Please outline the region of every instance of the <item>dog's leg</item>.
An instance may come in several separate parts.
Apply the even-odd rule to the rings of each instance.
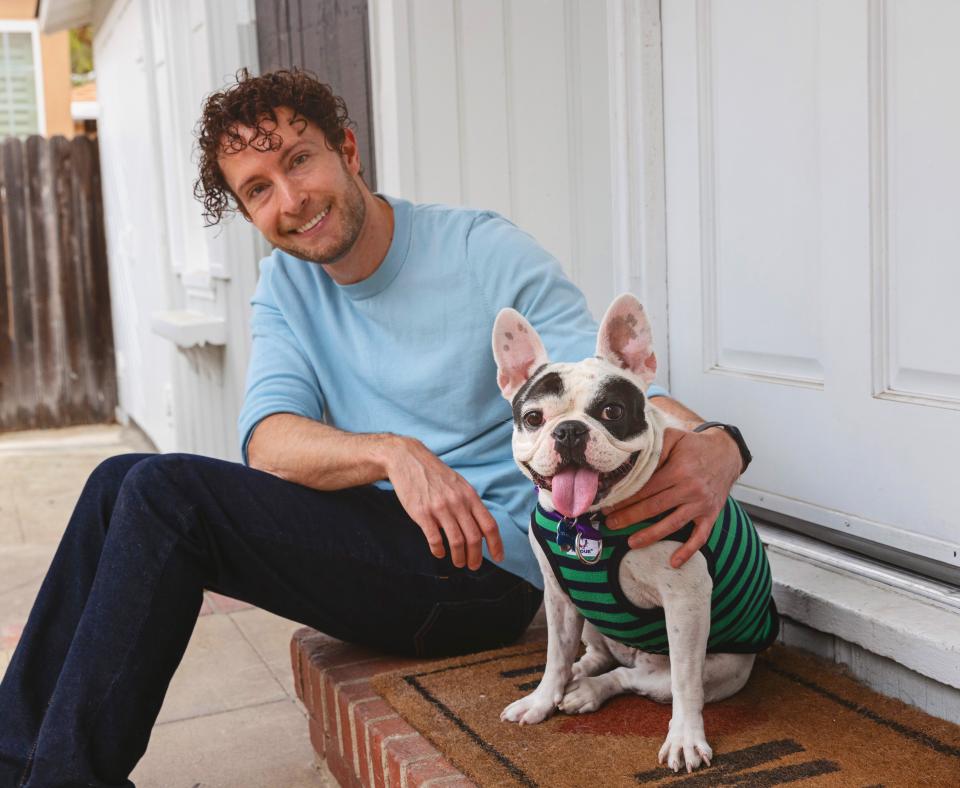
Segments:
[[[704,699],[704,666],[710,626],[710,608],[712,583],[703,558],[698,554],[677,570],[666,569],[673,577],[659,572],[662,581],[659,585],[666,620],[671,672],[672,716],[667,737],[658,754],[659,763],[665,762],[675,772],[679,770],[681,753],[688,773],[705,762],[709,766],[713,753],[705,738],[702,714]]]
[[[635,652],[634,665],[619,667],[607,673],[591,676],[574,676],[560,705],[561,711],[570,714],[594,711],[610,698],[621,693],[632,692],[660,703],[670,703],[672,699],[672,680],[670,662],[667,656]],[[755,654],[707,654],[704,666],[704,702],[708,703],[728,698],[743,688],[749,677],[755,658]]]
[[[623,666],[599,675],[576,678],[569,684],[560,706],[561,711],[570,714],[583,713],[597,710],[608,698],[627,692],[632,692],[662,703],[670,702],[671,696],[670,666],[668,657],[634,651],[635,658],[633,666]]]
[[[574,680],[584,677],[596,676],[607,671],[616,664],[616,660],[608,648],[602,634],[589,622],[585,622],[582,635],[582,641],[586,647],[586,652],[572,667],[572,676]]]
[[[755,659],[756,655],[752,653],[718,653],[708,655],[704,672],[704,684],[705,702],[710,703],[728,698],[741,690],[749,678]]]
[[[572,666],[579,644],[584,620],[560,587],[540,547],[531,536],[531,541],[544,578],[544,599],[548,628],[548,640],[547,657],[544,675],[538,686],[531,694],[508,705],[500,715],[501,720],[527,724],[540,723],[554,712],[561,700],[572,673]]]

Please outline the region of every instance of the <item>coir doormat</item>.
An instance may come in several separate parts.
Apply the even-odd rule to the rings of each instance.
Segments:
[[[747,686],[733,698],[704,707],[705,730],[715,755],[712,766],[676,774],[657,763],[657,753],[667,732],[671,708],[634,695],[616,697],[595,713],[571,716],[560,713],[542,724],[522,727],[498,720],[502,708],[534,689],[542,675],[545,657],[543,643],[504,649],[380,675],[373,680],[378,691],[453,763],[480,786],[664,786],[690,788],[721,786],[769,786],[793,783],[809,786],[960,786],[960,727],[870,691],[833,664],[777,645],[759,657]]]

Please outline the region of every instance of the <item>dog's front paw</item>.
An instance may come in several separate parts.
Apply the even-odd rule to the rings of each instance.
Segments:
[[[515,722],[521,725],[539,723],[551,716],[556,709],[562,695],[559,691],[542,690],[539,688],[532,693],[508,705],[501,713],[500,717],[501,721]]]
[[[574,714],[590,712],[598,709],[605,699],[597,689],[597,682],[585,676],[580,678],[576,678],[568,684],[565,694],[559,706],[560,710],[568,714]]]
[[[697,768],[703,763],[709,766],[713,756],[712,749],[706,741],[702,723],[698,725],[683,723],[675,725],[671,719],[670,729],[658,755],[658,763],[665,764],[675,772],[679,771],[681,763],[681,757],[688,773]]]

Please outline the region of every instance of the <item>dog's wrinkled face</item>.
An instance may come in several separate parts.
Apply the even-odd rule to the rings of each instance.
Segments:
[[[513,452],[520,469],[549,497],[548,504],[565,516],[576,517],[585,512],[623,499],[638,486],[639,474],[648,472],[652,453],[660,450],[651,427],[645,392],[656,371],[649,326],[640,303],[631,295],[618,297],[606,314],[598,334],[597,357],[574,363],[548,363],[541,340],[529,323],[512,308],[499,313],[494,330],[494,351],[498,365],[498,380],[503,394],[512,404],[514,421]]]

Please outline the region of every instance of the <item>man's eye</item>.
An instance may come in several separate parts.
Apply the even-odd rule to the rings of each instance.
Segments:
[[[618,404],[607,404],[604,408],[601,414],[601,419],[608,421],[614,421],[618,420],[623,416],[624,410],[622,406]]]
[[[544,422],[542,411],[534,410],[527,413],[523,416],[523,423],[528,427],[532,429],[540,427]]]
[[[248,198],[253,198],[259,195],[266,187],[262,185],[257,185],[252,188],[248,191]]]

